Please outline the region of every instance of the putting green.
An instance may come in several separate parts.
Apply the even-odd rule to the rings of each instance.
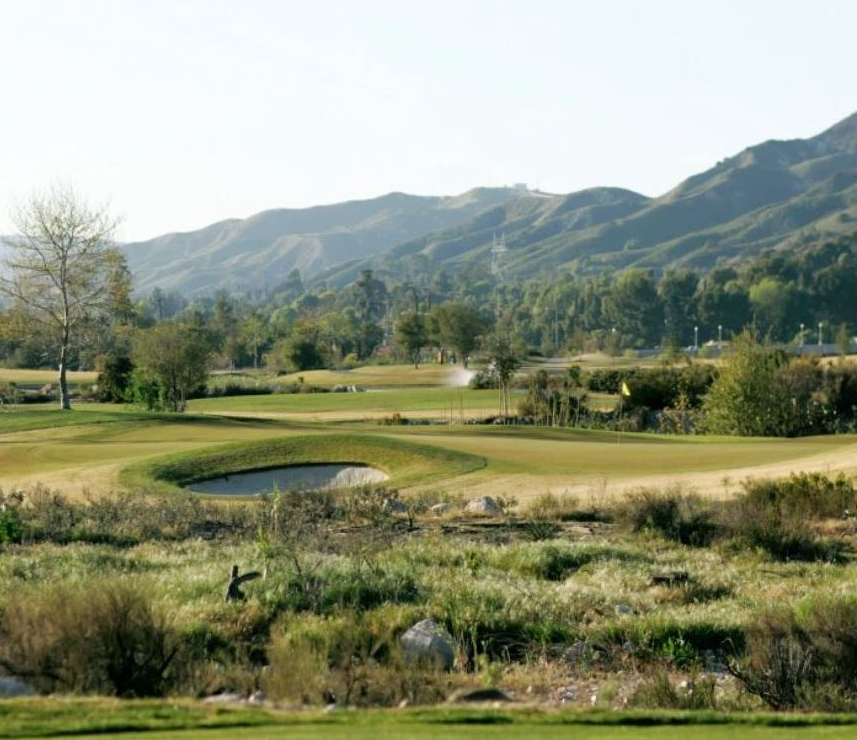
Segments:
[[[347,436],[342,425],[188,414],[184,415],[131,413],[95,406],[70,412],[21,410],[0,414],[0,487],[24,486],[38,481],[75,496],[86,490],[98,493],[114,491],[120,486],[119,472],[126,467],[168,453],[196,453],[224,443],[246,443],[269,439],[306,439],[335,432],[355,444],[369,436],[389,440],[388,445],[412,442],[450,457],[444,461],[454,469],[445,480],[424,468],[425,479],[414,469],[395,476],[394,485],[403,488],[430,488],[468,496],[483,495],[512,496],[521,501],[548,492],[560,494],[616,495],[638,486],[662,487],[679,482],[716,497],[733,492],[744,478],[784,476],[797,471],[857,473],[857,437],[842,435],[795,439],[750,439],[641,435],[545,428],[456,425],[412,426],[349,425]],[[347,455],[340,449],[334,457],[305,457],[294,462],[377,462]],[[453,459],[459,453],[485,460],[484,465],[460,471]],[[280,464],[280,460],[244,465],[243,470]]]

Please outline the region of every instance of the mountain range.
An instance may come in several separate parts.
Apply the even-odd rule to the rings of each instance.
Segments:
[[[226,290],[274,288],[292,268],[298,268],[305,279],[323,279],[335,287],[349,282],[365,267],[390,275],[401,274],[408,266],[454,272],[476,264],[489,268],[495,236],[505,238],[504,272],[521,278],[563,268],[587,275],[635,266],[662,269],[680,265],[705,268],[720,262],[739,261],[772,249],[792,250],[857,230],[857,117],[856,113],[811,139],[772,140],[748,148],[685,180],[664,195],[652,198],[621,188],[597,187],[565,195],[552,195],[515,188],[478,188],[456,197],[430,197],[393,193],[376,198],[305,209],[268,210],[246,219],[231,219],[191,232],[165,235],[148,241],[124,245],[139,293],[158,286],[191,295]]]

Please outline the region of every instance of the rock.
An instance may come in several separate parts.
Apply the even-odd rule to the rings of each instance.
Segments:
[[[577,640],[568,648],[564,651],[563,656],[564,660],[573,664],[582,661],[591,651],[591,645],[585,640]]]
[[[568,532],[573,535],[586,536],[593,535],[594,531],[591,527],[580,525],[574,525],[568,528]]]
[[[483,496],[472,500],[465,506],[465,512],[473,515],[486,516],[496,516],[502,513],[500,506],[491,496]]]
[[[28,696],[33,696],[36,692],[31,686],[15,678],[0,678],[0,697],[5,698]]]
[[[494,688],[486,688],[488,689],[467,690],[465,689],[454,692],[450,697],[448,701],[451,703],[476,702],[507,702],[512,701],[511,697],[501,690]]]
[[[383,512],[394,515],[403,514],[408,514],[409,508],[407,504],[395,498],[386,498],[383,503]]]
[[[348,386],[344,384],[336,384],[333,388],[333,392],[336,393],[343,393],[348,392]]]
[[[224,704],[239,703],[243,701],[243,696],[235,692],[225,692],[209,696],[202,700],[204,703],[217,704]]]
[[[625,604],[620,604],[615,607],[615,612],[620,615],[628,615],[633,614],[633,609],[629,606]]]
[[[437,516],[442,516],[450,511],[452,508],[451,504],[447,503],[439,503],[430,507],[430,511]]]
[[[445,630],[432,620],[427,619],[419,622],[407,630],[400,639],[404,652],[405,659],[412,662],[423,661],[435,661],[446,670],[450,670],[454,663],[454,654],[451,637]]]
[[[261,690],[257,690],[250,695],[247,701],[252,704],[261,704],[265,703],[266,699],[266,695]]]
[[[689,580],[689,575],[687,571],[670,571],[668,572],[653,574],[650,579],[650,586],[660,585],[673,586],[679,584],[685,583]]]

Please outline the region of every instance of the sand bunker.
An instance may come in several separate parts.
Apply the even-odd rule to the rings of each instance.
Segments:
[[[388,480],[389,476],[380,470],[368,466],[341,464],[319,464],[313,465],[292,466],[238,473],[193,483],[186,486],[189,490],[201,493],[220,495],[257,495],[278,490],[320,491],[380,483]]]

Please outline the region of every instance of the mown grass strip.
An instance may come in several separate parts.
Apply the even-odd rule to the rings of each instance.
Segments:
[[[229,736],[212,730],[221,729],[256,728],[251,732],[275,736],[279,727],[284,738],[291,736],[288,730],[302,728],[314,733],[341,727],[356,737],[373,737],[372,731],[394,732],[396,737],[441,737],[455,729],[471,728],[474,736],[481,736],[478,727],[506,728],[504,736],[527,736],[528,730],[578,726],[593,728],[625,727],[643,729],[647,728],[694,727],[694,736],[726,737],[726,733],[740,733],[750,728],[797,729],[849,727],[857,724],[857,714],[730,713],[707,711],[649,711],[547,710],[539,708],[509,708],[497,709],[444,707],[401,710],[347,710],[325,713],[314,711],[279,711],[256,708],[238,708],[219,706],[188,700],[124,700],[100,698],[47,698],[0,700],[0,738],[54,737],[64,735],[120,735],[133,732],[158,732],[177,737],[197,737],[191,730],[205,730],[204,737]],[[697,734],[704,727],[721,728],[724,732]]]

